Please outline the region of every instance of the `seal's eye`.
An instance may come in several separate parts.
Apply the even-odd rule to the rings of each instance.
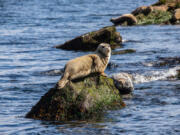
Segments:
[[[104,46],[101,47],[104,48]]]

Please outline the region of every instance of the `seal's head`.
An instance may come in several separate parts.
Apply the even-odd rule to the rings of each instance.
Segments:
[[[107,43],[103,43],[99,44],[99,45],[96,51],[96,52],[101,54],[102,55],[106,57],[110,57],[111,53],[111,48],[109,44]]]

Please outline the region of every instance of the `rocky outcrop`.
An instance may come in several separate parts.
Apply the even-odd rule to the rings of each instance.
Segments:
[[[166,12],[168,10],[168,6],[166,5],[162,5],[160,6],[152,6],[152,10],[153,9],[152,11],[157,10],[160,11]]]
[[[140,25],[157,24],[180,24],[179,15],[180,10],[179,12],[180,4],[180,0],[159,0],[158,2],[149,6],[143,6],[139,7],[132,12],[134,20],[136,20],[136,24],[135,22],[131,23],[125,23],[121,21],[123,23],[119,23],[117,24],[124,25]],[[112,17],[111,21],[115,24],[118,22],[119,18],[121,19],[124,15],[121,16],[114,19]]]
[[[125,14],[121,16],[116,18],[112,18],[110,21],[116,25],[134,25],[138,22],[137,21],[136,17],[132,14]]]
[[[156,24],[169,24],[170,22],[171,17],[172,19],[172,14],[169,12],[162,11],[158,10],[153,10],[152,12],[147,15],[140,14],[136,16],[136,17],[138,21],[138,23],[136,24],[141,25]]]
[[[97,31],[90,32],[75,38],[69,41],[68,41],[61,45],[55,46],[55,48],[63,49],[68,50],[79,50],[92,51],[96,50],[97,46],[101,43],[108,43],[110,44],[112,49],[113,49],[118,46],[120,46],[121,42],[122,42],[122,38],[119,32],[117,32],[115,27],[113,26],[109,26],[111,27],[106,27],[101,29]]]
[[[118,88],[121,94],[123,95],[132,93],[132,92],[134,89],[132,75],[128,74],[129,73],[125,73],[121,72],[123,73],[114,74],[112,75],[112,79],[114,80],[116,88]]]
[[[180,20],[180,8],[176,9],[173,16],[175,20]]]
[[[172,23],[176,24],[180,24],[180,8],[179,8],[175,10],[173,14],[172,21]]]
[[[38,119],[43,120],[62,121],[73,120],[94,120],[102,118],[104,111],[110,109],[121,108],[125,106],[118,89],[115,87],[113,79],[95,74],[94,74],[89,75],[89,76],[68,82],[67,85],[63,88],[59,90],[55,87],[49,90],[45,95],[41,97],[40,101],[36,104],[26,116],[28,118]]]

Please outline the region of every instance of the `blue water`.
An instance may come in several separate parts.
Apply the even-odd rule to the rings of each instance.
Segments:
[[[162,26],[158,25],[125,27],[117,27],[118,33],[119,31],[125,41],[122,49],[135,49],[137,53],[120,55],[113,55],[110,61],[118,66],[115,68],[106,70],[107,74],[126,72],[133,74],[135,78],[135,89],[133,93],[133,97],[125,100],[127,107],[121,110],[108,111],[102,122],[95,122],[75,121],[64,123],[58,123],[28,119],[24,118],[25,115],[31,108],[59,79],[60,75],[55,72],[63,68],[66,62],[71,59],[88,53],[89,52],[66,51],[53,48],[54,45],[58,45],[79,35],[111,25],[110,18],[118,16],[125,13],[128,13],[137,7],[143,5],[149,5],[157,1],[155,0],[150,1],[146,0],[110,0],[44,0],[1,0],[0,3],[0,93],[0,134],[23,134],[44,134],[78,134],[112,134],[135,135],[139,134],[162,135],[166,134],[179,135],[180,131],[180,81],[176,79],[168,79],[168,77],[176,74],[176,71],[179,67],[178,62],[173,65],[158,67],[152,65],[159,61],[159,57],[165,58],[168,57],[180,57],[180,26]]]

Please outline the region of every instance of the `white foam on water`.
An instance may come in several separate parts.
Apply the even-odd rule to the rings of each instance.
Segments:
[[[177,71],[178,69],[179,71],[180,67],[173,67],[175,68],[171,68],[166,70],[158,71],[154,71],[146,72],[142,74],[133,74],[133,82],[136,84],[148,82],[160,80],[165,80],[169,78],[170,77],[175,77],[177,75]]]

